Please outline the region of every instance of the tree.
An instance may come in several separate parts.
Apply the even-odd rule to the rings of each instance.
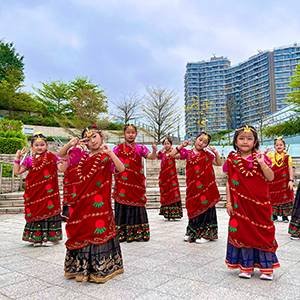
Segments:
[[[178,109],[176,106],[177,102],[177,98],[174,92],[166,89],[160,88],[148,88],[145,98],[146,104],[142,107],[145,114],[145,118],[149,126],[153,128],[153,132],[149,132],[150,135],[153,136],[158,143],[161,142],[162,138],[167,135],[175,131],[180,118],[180,113],[178,113]]]
[[[14,69],[10,69],[7,73],[5,78],[0,83],[0,109],[9,110],[9,116],[12,117],[15,115],[15,112],[40,112],[44,110],[44,106],[40,102],[36,101],[32,95],[28,93],[21,91],[22,85],[18,78],[19,78],[20,70]]]
[[[103,90],[98,86],[92,83],[86,78],[79,77],[70,83],[69,90],[70,101],[70,105],[73,115],[73,123],[75,127],[80,128],[84,127],[92,123],[96,123],[99,119],[99,114],[107,112],[107,98],[105,95]]]
[[[227,99],[225,108],[226,118],[226,123],[228,134],[228,142],[230,145],[230,133],[233,129],[235,124],[234,120],[235,102],[233,98],[232,97],[228,99]]]
[[[42,88],[35,89],[36,94],[36,98],[47,107],[48,113],[56,115],[64,115],[70,111],[69,100],[69,84],[61,81],[55,81],[48,83],[42,83]]]
[[[299,114],[300,110],[300,64],[296,66],[294,75],[292,75],[290,84],[289,86],[294,89],[288,94],[287,100],[286,98],[287,103],[294,104],[295,106],[294,111],[298,112],[295,117],[291,119],[280,124],[272,125],[274,126],[269,126],[264,129],[264,134],[269,137],[284,135],[286,136],[291,135],[295,135],[300,133],[300,118]]]
[[[136,95],[134,94],[132,95],[124,96],[122,100],[117,104],[115,104],[116,110],[116,114],[114,114],[115,117],[119,119],[122,123],[127,124],[131,121],[137,119],[139,115],[138,116],[138,111],[140,107],[141,103],[141,99]]]
[[[16,74],[15,80],[19,82],[19,83],[23,82],[24,78],[24,74],[23,70],[24,70],[23,56],[20,56],[15,50],[13,43],[6,43],[2,41],[0,41],[0,82],[7,79],[8,74],[15,70],[15,76]]]

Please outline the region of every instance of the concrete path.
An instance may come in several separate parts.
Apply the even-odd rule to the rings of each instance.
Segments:
[[[236,299],[300,299],[300,241],[291,241],[287,233],[288,224],[276,222],[277,238],[279,245],[278,256],[282,267],[275,271],[275,276],[272,282],[261,281],[257,272],[251,280],[237,278],[238,271],[228,271],[224,264],[228,218],[224,209],[218,209],[219,225],[219,241],[203,244],[192,244],[183,242],[183,238],[187,221],[186,215],[182,221],[168,222],[158,215],[158,210],[148,210],[151,229],[151,240],[146,243],[138,243],[122,244],[125,273],[102,285],[87,283],[78,283],[72,280],[66,280],[63,276],[63,267],[65,251],[64,244],[48,247],[34,248],[21,241],[24,220],[22,215],[0,215],[0,299],[107,299]]]

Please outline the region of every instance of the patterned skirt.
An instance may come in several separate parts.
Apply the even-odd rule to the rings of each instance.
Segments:
[[[61,240],[62,240],[62,236],[61,217],[60,215],[57,215],[43,220],[32,222],[27,222],[24,229],[22,239],[31,243],[38,244],[49,241],[55,243]]]
[[[125,205],[115,202],[115,220],[120,243],[125,241],[129,242],[138,241],[149,241],[150,237],[150,233],[147,212],[145,207],[131,206]]]
[[[290,233],[292,237],[300,238],[300,183],[299,183],[296,194],[294,205],[293,207],[291,220],[289,226],[289,235]]]
[[[280,267],[276,253],[264,251],[253,248],[238,248],[234,246],[228,242],[227,245],[227,249],[226,258],[225,262],[230,269],[240,269],[241,272],[252,273],[254,270],[254,268],[258,268],[261,273],[268,274],[272,274],[274,269]]]
[[[65,274],[64,274],[67,279],[74,279],[79,282],[84,282],[88,281],[98,283],[104,283],[119,274],[123,273],[123,264],[120,246],[117,238],[113,238],[104,244],[91,244],[83,248],[74,250],[68,250],[67,248],[64,266]]]
[[[218,232],[217,217],[215,205],[206,211],[200,215],[194,218],[190,219],[186,230],[186,236],[190,237],[189,242],[193,242],[197,239],[199,239],[203,238],[207,240],[214,240],[218,239]]]
[[[272,206],[272,214],[275,216],[291,216],[293,208],[293,201],[290,202],[278,205],[276,205]]]
[[[160,209],[159,215],[163,215],[165,219],[171,220],[178,219],[179,219],[183,217],[182,205],[181,201],[178,201],[178,202],[170,204],[170,205],[161,206]]]

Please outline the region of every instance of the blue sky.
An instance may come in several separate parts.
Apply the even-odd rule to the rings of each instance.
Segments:
[[[156,86],[174,90],[178,95],[181,104],[183,102],[183,80],[186,63],[209,59],[212,55],[228,57],[234,65],[257,53],[257,50],[266,50],[300,41],[300,23],[299,19],[300,1],[296,0],[279,1],[275,0],[246,1],[230,0],[225,1],[212,0],[208,1],[194,0],[75,0],[27,0],[11,1],[0,0],[0,39],[14,42],[17,52],[24,56],[26,78],[25,83],[27,90],[31,90],[32,86],[38,87],[40,82],[56,80],[70,81],[77,76],[86,76],[103,88],[110,102],[116,102],[125,95],[136,93],[143,95],[147,86]]]

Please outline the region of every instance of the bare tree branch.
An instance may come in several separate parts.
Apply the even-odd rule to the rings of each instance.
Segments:
[[[175,131],[176,131],[180,118],[180,114],[178,108],[176,107],[177,101],[177,97],[174,92],[166,89],[158,88],[147,88],[147,94],[145,97],[145,103],[143,107],[144,116],[149,126],[153,128],[153,132],[148,133],[155,138],[157,142],[161,141],[163,137]]]
[[[121,120],[124,124],[128,124],[130,121],[134,120],[139,117],[139,110],[141,103],[141,98],[136,95],[137,94],[131,94],[133,95],[128,95],[123,97],[123,99],[117,104],[113,104],[116,108],[116,114],[112,114],[117,118]]]

